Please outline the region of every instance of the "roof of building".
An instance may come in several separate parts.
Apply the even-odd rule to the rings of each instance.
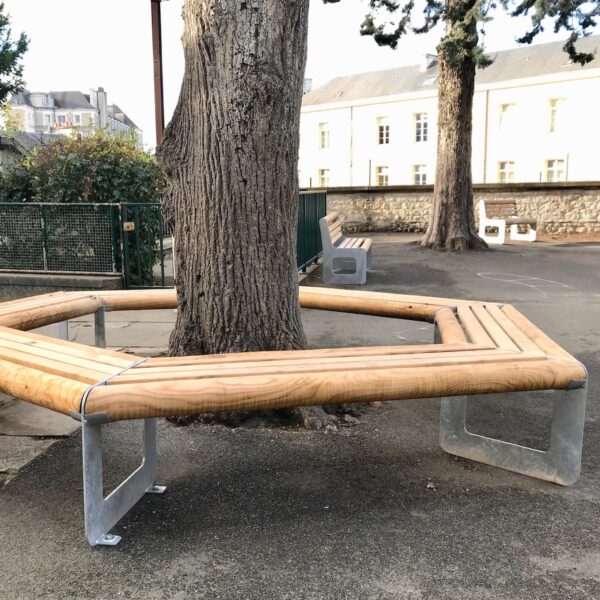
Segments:
[[[12,132],[0,131],[0,146],[14,148],[16,151],[24,156],[30,153],[33,148],[43,143],[47,143],[49,139],[56,139],[56,136],[50,136],[36,133],[22,132]]]
[[[95,110],[95,107],[90,102],[89,95],[86,95],[78,91],[51,91],[50,95],[54,98],[56,107],[64,109],[82,109]]]
[[[303,99],[303,105],[316,105],[392,95],[420,91],[430,88],[435,89],[438,72],[437,64],[423,71],[419,65],[415,65],[338,77],[305,95]],[[523,46],[513,49],[487,53],[494,61],[491,66],[477,70],[476,84],[485,84],[550,74],[560,72],[570,72],[585,69],[600,68],[600,55],[596,54],[595,58],[585,66],[570,63],[568,56],[563,49],[564,42],[551,42],[551,43]],[[579,51],[592,52],[600,47],[600,34],[580,39],[576,44]]]
[[[118,105],[114,104],[108,106],[108,113],[110,117],[117,120],[122,122],[128,126],[128,127],[132,127],[136,129],[140,129],[137,126]]]
[[[48,108],[71,109],[80,109],[95,110],[92,105],[88,96],[79,91],[52,91],[48,93],[54,101],[54,106]],[[10,101],[12,105],[17,105],[34,106],[30,99],[31,95],[36,93],[24,89],[23,91],[13,95]]]

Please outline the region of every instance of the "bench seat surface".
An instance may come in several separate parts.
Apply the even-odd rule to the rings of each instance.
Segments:
[[[80,413],[82,399],[87,391],[86,414],[105,413],[110,421],[188,414],[379,400],[394,400],[485,393],[569,388],[573,381],[586,380],[585,368],[513,307],[473,301],[320,288],[301,288],[300,301],[306,307],[431,321],[436,318],[441,343],[412,346],[386,346],[266,352],[172,358],[166,357],[145,359],[125,353],[95,348],[24,331],[33,325],[107,305],[117,310],[176,307],[176,298],[173,290],[91,293],[80,292],[55,294],[0,304],[0,390],[63,413]]]

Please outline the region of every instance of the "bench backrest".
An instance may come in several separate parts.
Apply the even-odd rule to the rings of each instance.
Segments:
[[[319,222],[323,247],[331,248],[336,246],[343,237],[342,230],[342,220],[337,212],[332,212],[321,218]]]
[[[492,200],[479,200],[479,206],[480,212],[482,217],[490,219],[501,219],[514,216],[517,216],[517,206],[516,201],[505,199],[496,199]]]

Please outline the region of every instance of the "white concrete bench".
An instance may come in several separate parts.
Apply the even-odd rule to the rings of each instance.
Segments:
[[[511,240],[520,241],[528,241],[532,242],[536,240],[536,230],[537,220],[527,217],[521,217],[517,215],[517,210],[516,201],[499,199],[495,200],[480,200],[478,205],[479,207],[479,236],[489,244],[505,244],[506,226],[510,225],[510,236]],[[498,232],[495,236],[487,233],[486,228],[497,228]],[[525,233],[519,233],[519,226],[528,226],[528,231]]]
[[[328,284],[365,284],[367,271],[371,267],[372,259],[372,240],[367,238],[346,238],[342,232],[342,221],[337,212],[333,212],[320,219],[320,226],[323,249],[323,281]],[[354,269],[354,272],[346,273],[337,272],[335,268],[346,270]]]

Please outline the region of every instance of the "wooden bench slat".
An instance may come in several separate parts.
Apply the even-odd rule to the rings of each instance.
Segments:
[[[42,297],[35,297],[30,300],[24,299],[9,303],[4,303],[0,304],[0,317],[9,314],[16,314],[29,311],[41,307],[49,309],[54,306],[75,301],[84,298],[89,298],[93,294],[85,293],[64,293],[48,299]]]
[[[371,249],[372,245],[372,239],[368,238],[366,238],[363,243],[361,247],[366,251],[368,252]]]
[[[516,326],[497,305],[487,305],[486,308],[490,314],[519,348],[523,351],[532,354],[543,354],[539,347]]]
[[[304,286],[299,286],[300,294],[303,298],[314,297],[322,297],[325,302],[325,298],[344,298],[350,300],[358,305],[366,306],[370,303],[375,303],[378,301],[392,301],[396,303],[427,305],[441,307],[447,307],[470,306],[476,304],[481,304],[481,302],[460,299],[425,296],[421,296],[369,291],[340,289],[338,288],[324,288]]]
[[[440,334],[443,343],[464,344],[468,343],[463,330],[460,324],[456,318],[453,311],[448,308],[440,308],[436,314],[436,321]]]
[[[351,372],[336,372],[216,378],[203,380],[185,380],[150,383],[98,386],[91,391],[87,405],[89,414],[106,413],[111,421],[118,420],[207,413],[212,412],[250,410],[333,404],[344,402],[363,402],[397,400],[413,398],[433,398],[481,393],[497,393],[568,388],[572,381],[585,378],[585,371],[580,364],[572,360],[518,360],[503,362],[501,371],[493,361],[489,363],[432,367],[368,369]]]
[[[237,368],[244,369],[247,374],[251,374],[253,369],[264,366],[307,366],[338,365],[372,361],[403,361],[415,359],[426,359],[445,360],[448,356],[465,357],[473,355],[483,356],[499,352],[497,348],[481,350],[468,348],[463,344],[452,344],[454,350],[443,352],[421,352],[417,349],[409,353],[386,353],[382,352],[370,354],[332,355],[319,356],[313,355],[298,357],[295,351],[290,352],[288,357],[283,357],[271,360],[267,360],[256,357],[254,352],[246,353],[246,360],[219,362],[215,361],[202,363],[185,363],[182,357],[176,357],[182,359],[181,364],[174,362],[164,365],[157,365],[153,363],[147,367],[148,361],[128,372],[132,373],[142,371],[163,374],[178,371],[182,372],[186,371],[191,372],[204,370]],[[380,351],[382,348],[373,348]]]
[[[49,306],[42,305],[16,312],[6,313],[0,316],[0,326],[10,327],[23,330],[33,329],[54,323],[89,314],[96,312],[102,305],[101,299],[94,296],[90,296],[81,298],[71,299]]]
[[[473,312],[480,322],[488,334],[499,348],[516,351],[520,350],[517,346],[504,331],[488,312],[485,306],[481,305],[471,307]]]
[[[13,300],[7,301],[3,301],[0,305],[1,309],[21,306],[24,302],[28,302],[49,300],[56,297],[60,296],[64,297],[69,293],[62,291],[58,291],[24,298],[18,298]]]
[[[502,312],[522,331],[547,355],[566,358],[573,358],[568,352],[561,347],[553,340],[530,321],[514,307],[510,305],[502,306]]]
[[[342,230],[341,223],[336,223],[334,227],[330,227],[329,232],[330,236],[332,239],[342,234]]]
[[[75,355],[71,353],[62,353],[58,348],[53,350],[44,348],[14,340],[10,340],[3,336],[0,336],[0,352],[4,352],[17,351],[22,354],[30,355],[34,358],[47,359],[71,365],[104,373],[108,375],[113,373],[121,368],[125,368],[135,362],[130,359],[127,364],[122,367],[118,367],[100,362],[92,357]]]
[[[457,313],[464,328],[472,343],[479,344],[485,347],[495,347],[495,343],[483,327],[473,312],[471,307],[465,306],[459,306],[457,309]]]
[[[372,356],[384,354],[393,355],[411,354],[415,352],[426,353],[438,353],[449,352],[465,349],[462,344],[426,344],[422,345],[390,346],[371,346],[352,348],[333,348],[302,350],[272,351],[252,352],[254,359],[262,361],[285,360],[295,357],[299,359],[336,357],[341,358],[351,356]],[[248,362],[250,353],[232,353],[230,354],[206,355],[183,357],[162,357],[150,358],[135,369],[142,369],[173,365],[194,365],[242,362]],[[474,350],[483,349],[491,349],[493,345],[482,348],[476,345],[469,347]]]
[[[64,414],[71,412],[79,412],[82,398],[89,385],[72,379],[58,376],[29,367],[17,364],[11,361],[0,359],[0,391],[9,395]]]
[[[250,368],[240,363],[229,365],[216,365],[212,368],[177,369],[176,367],[161,371],[145,369],[133,369],[110,380],[107,385],[119,385],[157,381],[194,380],[222,377],[242,377],[268,375],[333,372],[345,371],[351,373],[360,370],[373,370],[394,368],[437,367],[447,365],[472,365],[490,362],[501,363],[515,360],[515,353],[495,350],[489,350],[478,352],[462,352],[423,357],[416,355],[401,357],[372,357],[368,359],[327,362],[323,360],[310,364],[254,363]],[[530,356],[521,353],[520,360],[539,360],[539,355]]]
[[[524,217],[513,216],[505,218],[505,220],[508,225],[518,224],[537,225],[537,220],[535,219]]]
[[[58,359],[51,359],[26,353],[12,348],[8,349],[4,346],[0,346],[0,360],[26,367],[50,374],[89,384],[97,383],[115,372],[114,369],[107,371],[99,366],[97,369],[85,368],[69,363],[63,362]]]
[[[120,352],[98,348],[56,338],[51,338],[35,333],[0,327],[0,337],[18,342],[34,347],[61,354],[70,355],[85,358],[118,368],[125,368],[133,362],[140,360],[140,357]]]

